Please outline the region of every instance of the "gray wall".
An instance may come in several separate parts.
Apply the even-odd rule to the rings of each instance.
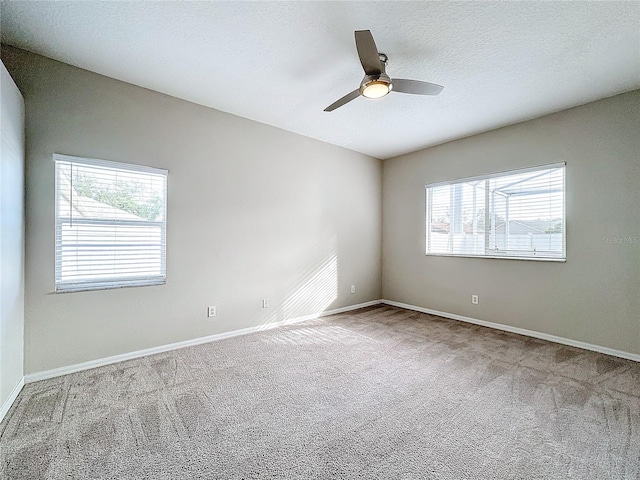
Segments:
[[[550,334],[640,354],[640,193],[640,92],[634,92],[385,161],[383,168],[379,160],[241,118],[196,105],[5,46],[1,55],[26,98],[27,174],[25,373],[30,373],[193,338],[244,328],[381,298],[381,230],[384,242],[382,295],[387,299]],[[53,152],[150,165],[169,169],[168,285],[63,294],[54,293]],[[424,184],[558,161],[567,161],[567,213],[568,261],[564,263],[424,256]],[[20,368],[20,335],[15,335],[15,355],[2,343],[2,370],[12,362]],[[206,318],[206,305],[218,305],[218,318]],[[479,306],[470,305],[470,294],[480,294]],[[261,309],[261,298],[270,299],[271,308]],[[350,284],[357,284],[357,294],[349,294]],[[3,375],[1,395],[8,394]]]
[[[1,65],[0,78],[1,93],[0,98],[1,125],[0,130],[0,406],[4,405],[11,393],[23,377],[24,294],[24,109],[24,104],[21,94],[11,78],[4,65]]]
[[[27,141],[25,371],[31,373],[155,346],[258,325],[381,298],[381,161],[364,155],[124,83],[6,46],[1,55],[25,97]],[[54,152],[168,168],[167,285],[60,294],[54,293]],[[217,305],[219,315],[212,320],[206,317],[206,305]],[[261,309],[262,298],[270,300],[270,309]],[[350,294],[350,284],[357,285],[357,293]]]
[[[635,91],[555,114],[459,140],[385,161],[383,172],[383,298],[445,312],[527,329],[638,354],[640,349],[640,91]],[[425,184],[566,160],[567,263],[425,256]],[[480,305],[471,305],[470,294],[479,294]]]

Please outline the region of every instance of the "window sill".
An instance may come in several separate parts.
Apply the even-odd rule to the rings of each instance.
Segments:
[[[166,278],[161,280],[156,280],[143,283],[120,284],[100,285],[85,285],[67,286],[63,285],[56,286],[54,293],[57,294],[61,294],[92,291],[109,290],[125,288],[153,286],[166,285]]]
[[[527,257],[506,255],[502,256],[494,255],[482,255],[460,254],[432,253],[426,253],[425,256],[448,257],[471,258],[491,259],[508,260],[540,261],[545,262],[553,262],[566,263],[566,258],[540,257]]]

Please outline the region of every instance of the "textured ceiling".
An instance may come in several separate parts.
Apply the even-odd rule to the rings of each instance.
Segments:
[[[121,80],[378,157],[385,158],[603,98],[640,87],[640,2],[250,2],[2,2],[1,7],[1,37],[3,42]],[[331,113],[322,112],[326,106],[358,86],[362,75],[352,35],[358,29],[371,29],[379,49],[389,56],[388,73],[393,77],[418,79],[446,86],[438,97],[422,97],[393,93],[379,100],[358,99]]]

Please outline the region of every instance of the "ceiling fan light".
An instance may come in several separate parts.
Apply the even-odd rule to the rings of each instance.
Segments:
[[[362,90],[362,95],[368,98],[374,99],[383,97],[389,93],[391,89],[389,84],[385,82],[379,81],[374,81],[365,85]]]

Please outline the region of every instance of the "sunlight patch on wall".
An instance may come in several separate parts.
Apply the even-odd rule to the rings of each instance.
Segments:
[[[285,275],[291,279],[288,286],[273,293],[268,310],[262,309],[261,327],[269,328],[275,324],[283,324],[294,323],[302,319],[309,319],[318,317],[324,312],[330,309],[338,297],[338,274],[339,266],[337,248],[337,239],[334,235],[326,237],[315,237],[301,247],[288,252],[288,257],[282,257],[279,266],[281,276]]]
[[[324,311],[337,298],[338,292],[338,261],[337,254],[333,253],[316,271],[311,274],[310,278],[290,296],[285,301],[282,307],[284,320],[301,316],[312,313],[318,313]]]

